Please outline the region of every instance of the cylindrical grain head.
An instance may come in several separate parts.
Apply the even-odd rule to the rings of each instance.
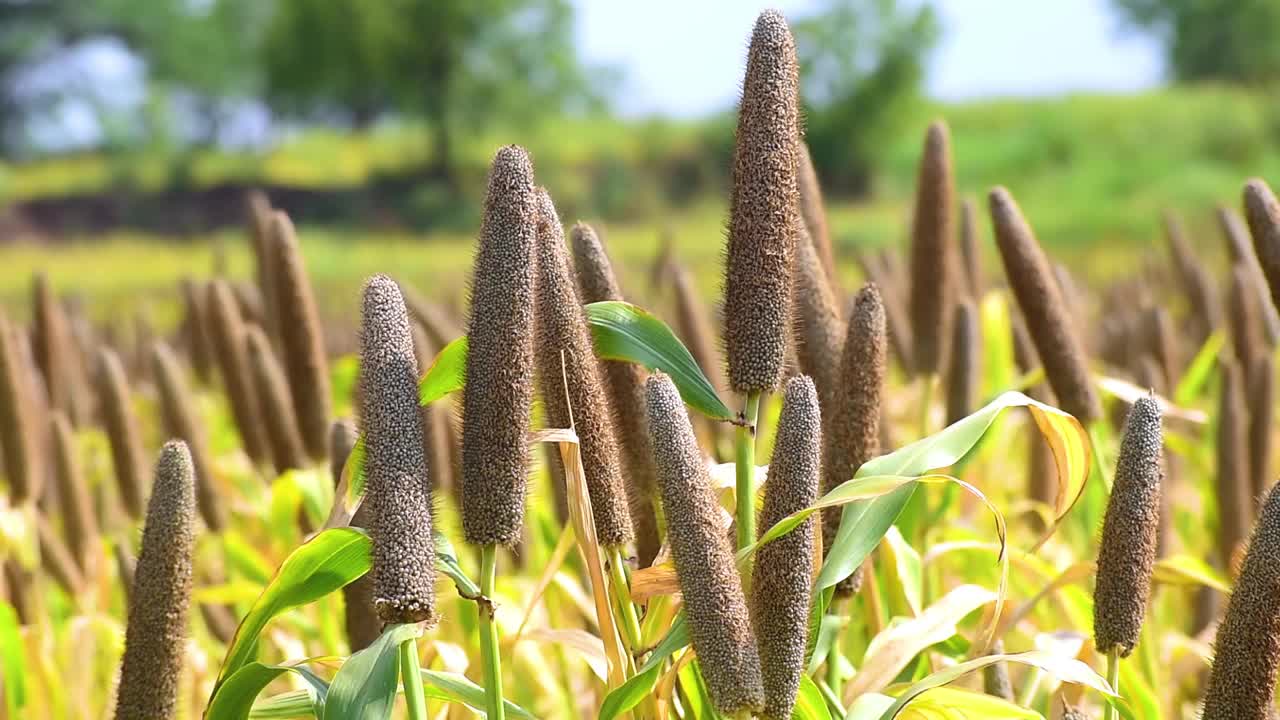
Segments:
[[[795,348],[800,371],[814,380],[824,411],[829,412],[839,381],[839,358],[845,332],[841,310],[833,294],[816,248],[809,240],[807,233],[801,232],[794,263],[793,323]]]
[[[535,350],[538,379],[547,427],[575,427],[578,433],[582,464],[599,541],[605,547],[625,545],[634,539],[621,475],[620,460],[609,406],[592,346],[590,330],[576,290],[562,228],[549,194],[543,189],[538,189],[538,215],[537,292]]]
[[[51,578],[71,597],[79,596],[87,588],[84,575],[76,561],[73,552],[56,532],[50,519],[44,513],[38,513],[35,520],[37,540],[42,571]]]
[[[1103,654],[1117,650],[1122,657],[1127,656],[1137,644],[1146,610],[1155,560],[1161,501],[1162,464],[1161,460],[1163,443],[1160,408],[1153,396],[1137,399],[1131,407],[1121,443],[1113,486],[1104,521],[1097,562],[1097,578],[1094,596],[1094,621],[1095,647]]]
[[[327,457],[327,443],[331,410],[329,376],[322,327],[304,260],[292,223],[284,212],[274,212],[269,227],[269,248],[273,252],[272,267],[274,274],[274,307],[278,317],[282,361],[297,416],[297,426],[309,457],[318,460]]]
[[[914,370],[919,373],[935,373],[943,370],[942,357],[949,336],[951,304],[956,294],[953,287],[955,271],[958,265],[955,231],[954,183],[949,132],[945,123],[940,120],[932,122],[927,130],[918,172],[914,214],[912,226],[910,308],[912,326]]]
[[[212,343],[209,333],[205,299],[207,292],[203,284],[185,276],[179,283],[183,299],[184,315],[183,322],[188,354],[193,369],[200,382],[210,382],[213,359]]]
[[[980,389],[981,379],[982,337],[976,310],[971,302],[964,300],[955,305],[948,370],[946,376],[947,408],[947,423],[952,424],[972,413],[975,408]]]
[[[141,518],[144,510],[146,488],[145,479],[146,470],[137,416],[133,409],[126,375],[119,358],[113,350],[103,347],[99,352],[96,377],[104,427],[109,441],[118,494],[129,517],[136,520]]]
[[[174,717],[188,629],[188,615],[193,574],[192,556],[195,536],[194,470],[191,456],[181,441],[170,441],[161,449],[155,472],[155,479],[149,502],[131,597],[115,716],[119,720]]]
[[[782,14],[768,9],[758,17],[751,39],[736,132],[732,177],[723,305],[724,339],[730,388],[739,394],[772,391],[782,379],[790,331],[792,261],[800,224],[797,182],[799,143],[798,65],[793,37]]]
[[[762,547],[757,553],[752,584],[752,619],[758,645],[765,692],[764,718],[783,720],[791,718],[801,677],[804,672],[812,591],[815,518],[811,516],[794,530]],[[816,501],[820,480],[822,427],[817,394],[811,379],[798,375],[787,382],[758,527],[761,536],[782,519],[811,505]]]
[[[71,355],[74,351],[65,311],[44,273],[36,273],[33,279],[33,292],[32,303],[34,319],[32,331],[33,351],[36,366],[42,374],[49,397],[49,404],[52,409],[61,410],[73,419],[77,393]]]
[[[1271,461],[1272,453],[1271,435],[1274,413],[1275,394],[1274,369],[1270,353],[1264,352],[1255,356],[1249,364],[1247,372],[1247,389],[1249,424],[1249,464],[1251,476],[1251,494],[1259,504],[1275,479],[1271,472],[1273,465]]]
[[[986,694],[1009,701],[1014,700],[1014,695],[1008,669],[1007,663],[1001,662],[983,667],[983,689]],[[1004,654],[1004,646],[1002,640],[995,640],[990,649],[989,654],[994,655]]]
[[[272,462],[278,475],[289,469],[301,469],[307,466],[307,457],[296,421],[294,407],[287,382],[266,336],[258,327],[250,327],[246,332],[246,345],[247,364],[251,372],[252,388],[255,392],[267,438]]]
[[[1216,328],[1221,315],[1217,293],[1205,268],[1192,249],[1182,220],[1174,212],[1168,211],[1164,214],[1164,227],[1172,262],[1183,288],[1188,308],[1194,321],[1194,338],[1198,345]]]
[[[983,278],[981,259],[981,241],[978,228],[978,211],[973,200],[967,197],[961,204],[960,237],[960,248],[963,267],[962,277],[967,294],[974,303],[980,303],[985,289]]]
[[[340,484],[342,473],[349,457],[357,442],[359,436],[355,424],[344,418],[333,421],[331,429],[329,446],[331,474],[335,488]]]
[[[0,312],[0,452],[2,456],[10,503],[16,506],[39,497],[42,483],[41,452],[36,425],[39,417],[33,410],[34,401],[30,400],[33,369],[27,366],[24,353],[19,347],[20,340],[17,329]]]
[[[1280,666],[1280,491],[1273,487],[1264,503],[1224,617],[1217,631],[1212,669],[1208,681],[1202,715],[1203,720],[1268,720],[1273,716],[1277,670]]]
[[[1084,711],[1077,707],[1064,704],[1063,711],[1061,716],[1061,720],[1090,720],[1089,716]]]
[[[652,451],[645,422],[644,387],[645,372],[642,366],[627,362],[601,360],[599,364],[623,461],[624,475],[639,564],[643,569],[651,564],[661,545],[654,508],[657,491]],[[571,229],[570,238],[579,290],[584,303],[613,300],[620,301],[623,297],[606,250],[597,233],[588,225],[579,222]]]
[[[797,181],[802,219],[806,230],[820,260],[828,281],[835,289],[839,284],[835,259],[829,232],[820,182],[807,144],[801,141],[799,145],[799,161]]]
[[[1248,362],[1256,353],[1265,352],[1266,346],[1263,337],[1262,319],[1257,296],[1247,269],[1243,264],[1237,263],[1232,268],[1228,307],[1228,317],[1233,351],[1237,360],[1242,363]]]
[[[1258,257],[1251,246],[1249,232],[1245,222],[1234,210],[1225,206],[1219,206],[1216,212],[1220,226],[1227,244],[1228,255],[1233,265],[1244,265],[1250,280],[1248,287],[1255,293],[1261,330],[1269,343],[1273,345],[1280,339],[1280,320],[1268,289],[1268,283]]]
[[[824,416],[822,492],[826,492],[851,479],[862,464],[879,453],[880,428],[886,369],[886,318],[880,292],[875,284],[866,284],[857,294],[850,318],[842,356],[838,392],[828,415]],[[834,541],[841,517],[841,508],[830,508],[822,511],[824,553],[828,551]],[[851,593],[857,588],[849,585],[843,588]]]
[[[1246,537],[1253,515],[1252,483],[1248,459],[1248,426],[1244,384],[1240,367],[1234,360],[1228,358],[1221,362],[1221,380],[1216,454],[1217,460],[1217,476],[1215,485],[1218,508],[1219,528],[1218,542],[1222,568],[1229,568],[1232,555],[1237,547]]]
[[[152,362],[160,403],[164,435],[184,441],[195,475],[196,493],[200,514],[206,525],[212,532],[220,532],[226,524],[226,509],[215,483],[205,429],[192,404],[192,395],[184,379],[182,370],[172,351],[161,341],[155,341],[152,351]]]
[[[692,646],[698,656],[713,704],[722,713],[728,715],[763,709],[764,697],[761,668],[746,603],[730,542],[720,518],[721,511],[684,405],[673,382],[663,374],[653,374],[646,381],[647,415],[668,529],[668,539],[682,593]]]
[[[373,547],[374,604],[379,616],[387,623],[435,622],[434,599],[435,556],[432,532],[432,510],[417,389],[418,373],[414,356],[408,315],[397,285],[389,277],[378,275],[367,281],[363,295],[360,367],[361,401],[360,423],[365,446],[366,501],[370,503]]]
[[[1248,225],[1256,255],[1269,287],[1273,305],[1280,305],[1280,204],[1265,181],[1255,177],[1246,183],[1243,193],[1243,201]]]
[[[515,145],[500,148],[492,164],[472,280],[465,385],[463,391],[462,461],[461,495],[464,534],[469,543],[516,545],[521,537],[529,458],[527,435],[533,390],[533,360],[535,256],[537,241],[537,217],[532,165],[525,151]]]
[[[990,191],[990,210],[997,243],[1009,284],[1016,298],[1044,368],[1046,376],[1063,409],[1085,424],[1101,418],[1101,407],[1089,370],[1085,354],[1049,263],[1010,193],[1001,186]]]
[[[95,568],[99,549],[99,529],[90,490],[83,472],[75,436],[69,420],[60,411],[52,415],[51,429],[54,451],[54,473],[59,499],[64,536],[77,564],[84,575],[90,575]]]
[[[1146,315],[1146,319],[1149,348],[1161,372],[1161,381],[1165,388],[1173,388],[1178,382],[1180,375],[1180,359],[1179,336],[1169,312],[1163,306],[1157,306],[1150,309]]]
[[[870,254],[863,254],[862,266],[868,283],[875,284],[879,291],[886,322],[886,330],[891,348],[901,367],[907,370],[911,369],[912,337],[908,311],[901,294],[894,289],[895,278],[891,275],[885,265]]]
[[[246,356],[244,324],[230,287],[225,280],[219,279],[210,282],[207,303],[209,312],[211,337],[228,402],[246,454],[255,462],[265,461],[270,456],[266,434]]]

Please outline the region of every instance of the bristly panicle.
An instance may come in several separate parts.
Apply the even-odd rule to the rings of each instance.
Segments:
[[[757,554],[752,583],[752,620],[758,644],[765,692],[764,718],[783,720],[791,718],[801,677],[805,669],[813,575],[815,518],[811,516],[792,531],[762,547]],[[758,527],[760,535],[788,516],[809,507],[816,501],[820,480],[822,423],[817,393],[811,380],[803,375],[787,381],[773,454],[764,491],[765,497]]]
[[[801,141],[798,157],[799,161],[797,181],[802,219],[806,230],[820,260],[828,281],[833,289],[839,288],[839,279],[830,237],[820,182],[807,144]]]
[[[183,297],[184,309],[183,325],[188,354],[193,369],[199,381],[205,383],[210,382],[213,358],[212,341],[209,334],[208,319],[205,299],[208,294],[204,284],[185,276],[180,282],[180,289]]]
[[[40,418],[33,412],[35,403],[30,397],[34,370],[26,364],[20,345],[19,329],[11,325],[6,317],[0,312],[0,445],[10,501],[14,506],[39,498],[42,484],[41,451],[35,424]]]
[[[1204,263],[1197,257],[1192,249],[1182,219],[1168,210],[1164,215],[1164,227],[1173,265],[1183,288],[1188,307],[1194,319],[1194,340],[1197,345],[1201,344],[1220,322],[1221,310],[1217,291],[1204,267]]]
[[[408,314],[396,283],[380,274],[367,281],[363,294],[360,365],[361,405],[360,422],[365,445],[366,502],[370,504],[373,550],[374,605],[380,618],[388,623],[436,622],[434,602],[435,559],[432,510],[418,398],[418,372],[413,349]]]
[[[100,551],[99,529],[89,486],[83,472],[76,440],[70,422],[62,412],[53,412],[51,430],[54,452],[54,473],[61,513],[63,530],[68,546],[82,574],[88,577],[94,573]]]
[[[132,590],[115,716],[117,720],[174,717],[187,635],[187,622],[193,578],[192,554],[194,549],[196,500],[194,494],[194,470],[191,456],[181,441],[170,441],[162,448],[157,463]]]
[[[1264,352],[1255,356],[1249,364],[1246,372],[1249,424],[1249,463],[1251,479],[1251,493],[1256,502],[1260,504],[1275,479],[1272,470],[1272,442],[1271,433],[1273,425],[1275,394],[1274,367],[1270,352]]]
[[[989,198],[991,216],[998,246],[1007,277],[1045,370],[1045,374],[1062,408],[1086,424],[1103,417],[1101,407],[1089,370],[1087,358],[1051,267],[1011,194],[1005,188],[997,187],[991,191]]]
[[[794,320],[794,345],[800,371],[811,377],[818,391],[824,412],[829,412],[839,383],[839,359],[845,331],[841,310],[835,298],[815,246],[803,230],[796,248],[794,266],[793,310]]]
[[[1257,259],[1266,278],[1274,306],[1280,306],[1280,204],[1265,181],[1255,178],[1246,183],[1243,193],[1243,202],[1248,225]]]
[[[713,704],[725,715],[763,710],[764,694],[761,667],[741,581],[711,482],[684,405],[672,380],[657,372],[646,380],[647,413],[672,556],[681,588],[692,646],[698,657]]]
[[[963,267],[961,276],[966,293],[972,302],[980,305],[985,288],[981,258],[981,242],[978,226],[978,210],[973,199],[967,198],[961,202],[960,241],[960,254]]]
[[[1232,267],[1230,288],[1228,298],[1228,319],[1233,351],[1238,362],[1247,363],[1257,353],[1266,351],[1266,345],[1264,339],[1263,319],[1254,282],[1244,264],[1237,263]]]
[[[1156,556],[1163,476],[1161,459],[1163,444],[1161,413],[1154,396],[1137,399],[1131,407],[1121,443],[1112,492],[1105,515],[1097,563],[1097,580],[1094,595],[1094,622],[1095,644],[1100,654],[1118,651],[1122,657],[1127,656],[1137,644],[1145,615]]]
[[[1280,659],[1280,491],[1273,487],[1265,501],[1231,596],[1226,613],[1217,631],[1212,669],[1209,676],[1202,715],[1203,720],[1268,720],[1274,716],[1274,695]]]
[[[1232,556],[1239,544],[1245,540],[1253,517],[1252,483],[1248,459],[1248,433],[1247,408],[1242,370],[1233,358],[1225,358],[1220,362],[1221,378],[1216,455],[1217,463],[1216,494],[1219,518],[1219,532],[1218,543],[1222,568],[1229,568]]]
[[[955,296],[954,282],[960,259],[956,248],[954,183],[949,130],[945,122],[938,120],[929,125],[919,166],[912,231],[910,305],[914,369],[918,373],[936,373],[943,369],[943,353],[950,334],[951,306]]]
[[[225,504],[218,490],[213,476],[206,431],[191,402],[192,395],[183,376],[183,371],[172,351],[161,341],[155,341],[151,357],[161,408],[162,425],[165,435],[184,441],[194,469],[196,493],[200,515],[210,531],[219,532],[225,527],[227,521]]]
[[[278,475],[291,468],[302,469],[308,465],[287,382],[266,335],[257,326],[247,329],[247,364],[251,372],[252,387],[256,394],[262,414],[262,423],[265,429],[273,465]]]
[[[210,319],[211,336],[224,386],[239,435],[246,453],[255,462],[264,462],[269,456],[266,434],[246,356],[244,324],[230,287],[225,280],[218,279],[210,283],[207,301]]]
[[[526,152],[516,145],[500,148],[492,163],[472,281],[466,373],[463,400],[461,499],[464,535],[469,543],[516,545],[521,537],[529,458],[527,435],[533,391],[533,352],[537,216],[532,164]]]
[[[798,70],[794,40],[782,14],[769,10],[759,16],[752,34],[735,138],[723,304],[724,338],[730,387],[737,393],[767,392],[776,388],[782,378],[790,334],[792,262],[800,222],[797,171],[800,144],[799,129]]]
[[[140,434],[140,425],[132,406],[130,392],[123,366],[115,352],[105,347],[99,350],[98,365],[96,378],[105,430],[109,441],[118,494],[129,517],[136,520],[143,516],[146,491],[145,476],[146,470]]]
[[[947,409],[947,423],[952,424],[974,412],[980,390],[982,366],[982,343],[981,330],[975,307],[970,301],[964,300],[955,305],[948,370],[946,375]]]

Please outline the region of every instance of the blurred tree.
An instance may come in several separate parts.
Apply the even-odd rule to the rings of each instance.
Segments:
[[[423,117],[431,133],[436,172],[451,185],[455,180],[454,156],[457,134],[474,130],[500,116],[528,122],[541,114],[600,103],[590,72],[579,62],[572,39],[572,8],[567,0],[279,0],[266,34],[263,54],[270,95],[279,108],[323,116],[344,115],[355,125],[365,124],[385,109]]]
[[[1221,81],[1259,85],[1273,84],[1280,79],[1280,44],[1274,40],[1280,33],[1280,3],[1275,0],[1112,0],[1126,21],[1155,35],[1162,42],[1169,71],[1177,81]]]
[[[871,191],[872,170],[905,113],[920,96],[926,58],[939,39],[940,29],[933,7],[927,3],[905,8],[896,0],[826,0],[817,12],[793,23],[801,67],[802,94],[806,112],[806,136],[816,167],[829,189],[859,195]]]

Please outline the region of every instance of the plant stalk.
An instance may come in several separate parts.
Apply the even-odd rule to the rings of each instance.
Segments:
[[[494,543],[482,547],[482,565],[480,583],[482,597],[477,604],[478,610],[481,648],[487,704],[487,717],[491,720],[505,720],[505,709],[503,696],[501,663],[498,631],[491,597],[495,588],[497,547]]]
[[[619,547],[612,547],[607,549],[611,584],[613,585],[615,601],[622,614],[622,621],[623,635],[628,647],[628,652],[632,657],[642,646],[640,625],[636,609],[631,599],[629,584],[624,571],[624,563]]]
[[[399,649],[402,680],[408,713],[409,720],[428,720],[428,714],[420,669],[416,638],[411,638],[401,643]]]
[[[745,397],[742,418],[744,424],[737,427],[735,464],[736,478],[736,509],[735,518],[737,529],[737,543],[739,549],[745,548],[755,541],[755,497],[756,493],[755,474],[755,437],[760,401],[760,393],[748,393]]]
[[[1114,648],[1108,653],[1107,660],[1107,680],[1113,691],[1119,694],[1119,680],[1120,660],[1118,648]],[[1108,701],[1104,708],[1104,720],[1117,720],[1118,716],[1118,712],[1115,706]]]

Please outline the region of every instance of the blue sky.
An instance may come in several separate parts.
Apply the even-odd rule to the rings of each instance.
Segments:
[[[1106,0],[933,0],[943,22],[944,36],[930,63],[926,89],[933,98],[952,99],[1060,94],[1075,91],[1125,92],[1150,87],[1161,82],[1163,68],[1156,43],[1121,26]],[[733,105],[744,65],[745,43],[755,17],[764,7],[775,7],[796,18],[814,9],[815,0],[775,0],[770,4],[739,0],[574,0],[578,11],[577,30],[581,50],[589,60],[614,64],[625,70],[626,82],[616,95],[618,109],[629,115],[657,113],[692,117]]]

